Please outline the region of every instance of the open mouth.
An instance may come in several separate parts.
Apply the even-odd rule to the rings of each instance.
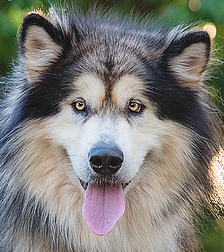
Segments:
[[[80,183],[84,190],[87,190],[88,184],[90,183],[86,182],[82,181],[84,180],[79,179]],[[129,185],[131,181],[128,182],[120,183],[122,187],[122,189],[124,189]],[[112,185],[115,183],[108,183],[108,185]],[[102,183],[105,184],[106,186],[106,183]]]
[[[130,182],[126,183],[87,183],[81,180],[80,181],[81,185],[85,190],[85,196],[83,208],[83,216],[86,222],[86,223],[93,233],[99,236],[104,236],[110,233],[119,219],[122,217],[125,211],[125,203],[123,193],[123,189],[128,186]]]

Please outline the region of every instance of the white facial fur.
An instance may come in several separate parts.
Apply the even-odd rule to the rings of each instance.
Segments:
[[[143,85],[136,77],[126,76],[122,78],[113,86],[111,99],[113,102],[113,106],[102,106],[105,96],[105,86],[99,79],[94,76],[87,75],[81,77],[75,84],[75,91],[62,105],[62,110],[51,123],[51,130],[52,138],[55,143],[63,146],[67,152],[77,177],[86,182],[91,182],[96,174],[89,165],[88,154],[92,147],[100,142],[107,144],[113,142],[121,149],[124,155],[124,160],[122,166],[115,176],[115,180],[122,183],[129,182],[136,174],[143,163],[148,152],[153,149],[161,149],[159,137],[155,133],[158,126],[158,120],[154,114],[153,109],[149,103],[143,95]],[[73,101],[78,98],[83,98],[89,107],[97,111],[91,115],[91,111],[87,118],[80,113],[75,112],[71,105]],[[128,115],[128,106],[130,99],[136,99],[141,101],[145,107],[144,112],[140,115]],[[147,125],[150,120],[150,127]]]

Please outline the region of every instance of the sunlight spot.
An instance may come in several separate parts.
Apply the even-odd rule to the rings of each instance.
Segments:
[[[190,0],[188,4],[190,10],[194,12],[196,12],[200,10],[202,5],[200,0]]]
[[[208,32],[209,36],[210,34],[211,39],[214,39],[216,37],[216,33],[217,31],[216,26],[212,23],[207,23],[203,26],[203,30]]]
[[[224,189],[223,191],[224,185],[224,150],[222,149],[221,148],[219,152],[213,159],[211,165],[211,169],[210,174],[213,181],[213,186],[214,190],[213,201],[214,199],[216,203],[222,205],[223,207],[224,199]]]

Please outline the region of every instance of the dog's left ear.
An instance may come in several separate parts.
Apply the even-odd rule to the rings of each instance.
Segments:
[[[193,32],[189,33],[178,39],[173,40],[163,54],[163,61],[169,69],[173,72],[180,83],[192,89],[197,90],[202,82],[207,69],[210,58],[210,49],[211,45],[210,38],[207,32],[203,31],[199,31],[197,32]]]

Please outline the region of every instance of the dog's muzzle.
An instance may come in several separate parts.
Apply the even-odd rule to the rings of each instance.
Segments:
[[[95,144],[91,150],[89,152],[88,156],[89,164],[92,169],[95,173],[96,176],[93,176],[92,179],[91,183],[99,184],[103,185],[110,184],[110,185],[117,184],[121,184],[123,189],[127,187],[131,181],[125,181],[121,179],[117,180],[115,176],[116,174],[122,166],[124,159],[124,154],[116,144],[112,143],[107,144],[102,142],[98,142],[100,143]],[[89,182],[82,181],[79,177],[79,180],[81,184],[85,191],[87,189]]]
[[[124,156],[123,152],[119,149],[117,145],[113,143],[105,144],[104,142],[100,142],[93,146],[88,155],[89,165],[92,169],[94,174],[94,181],[84,182],[80,180],[82,185],[85,190],[84,199],[83,212],[83,216],[87,224],[92,231],[94,233],[99,236],[104,236],[110,233],[117,221],[121,218],[124,213],[125,209],[125,203],[123,194],[123,190],[129,183],[122,182],[119,178],[119,174],[116,174],[122,166],[124,160]]]

